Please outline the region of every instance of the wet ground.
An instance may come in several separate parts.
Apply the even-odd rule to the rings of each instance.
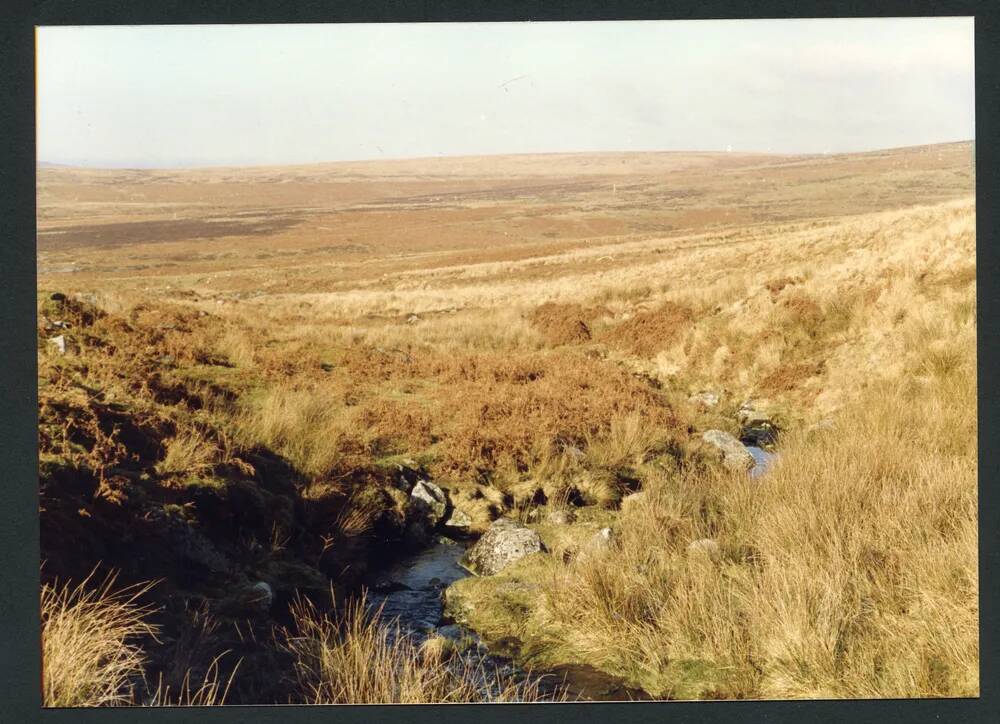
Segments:
[[[443,620],[443,591],[448,585],[471,574],[457,563],[466,550],[464,544],[445,538],[440,538],[423,551],[399,561],[370,582],[369,604],[374,608],[381,606],[383,619],[387,621],[398,620],[402,627],[419,641],[433,634],[444,636],[455,641],[470,644],[464,655],[481,668],[485,685],[497,675],[522,677],[526,674],[509,658],[492,651],[473,631]],[[574,664],[561,666],[546,672],[532,672],[534,677],[541,677],[541,688],[547,692],[564,691],[568,700],[618,701],[647,700],[651,697],[646,692],[628,687],[620,680],[590,666]]]

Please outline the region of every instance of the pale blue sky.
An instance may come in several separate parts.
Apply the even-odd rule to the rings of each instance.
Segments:
[[[330,25],[53,27],[38,29],[38,114],[39,160],[100,166],[172,166],[306,163],[339,160],[533,152],[624,150],[732,150],[788,152],[840,152],[974,138],[973,22],[971,18],[893,19]]]

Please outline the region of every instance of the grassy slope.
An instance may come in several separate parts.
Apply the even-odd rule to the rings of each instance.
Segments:
[[[371,541],[399,536],[402,499],[391,483],[397,461],[424,466],[481,528],[502,511],[529,516],[531,506],[586,502],[578,524],[541,527],[555,555],[529,561],[497,579],[462,582],[457,590],[478,603],[471,622],[494,637],[519,637],[524,656],[539,664],[586,660],[663,696],[788,696],[965,695],[976,692],[974,205],[961,201],[842,218],[830,216],[587,243],[504,260],[405,265],[382,280],[337,281],[338,264],[327,267],[338,291],[314,293],[313,271],[297,292],[242,299],[221,296],[181,268],[166,278],[158,271],[119,283],[108,278],[97,301],[110,313],[99,320],[74,320],[76,353],[63,358],[41,345],[43,543],[54,573],[81,576],[100,558],[113,563],[123,527],[140,546],[153,544],[136,522],[156,507],[203,532],[240,567],[229,586],[264,577],[288,595],[360,564]],[[788,426],[778,470],[757,483],[720,475],[700,449],[697,432],[714,426],[735,430],[734,409],[747,397],[766,397]],[[824,187],[847,208],[868,191],[890,209],[934,190],[952,163],[922,179],[864,172],[864,161],[854,160],[856,176],[836,187],[815,178],[799,200]],[[224,592],[181,576],[167,554],[133,570],[134,578],[167,575],[167,588],[216,604]],[[608,556],[563,563],[594,530],[611,523],[620,543]],[[703,536],[719,540],[723,562],[707,566],[688,561],[687,543]],[[688,394],[704,387],[722,392],[720,408],[705,412],[687,401]],[[638,481],[648,491],[644,502],[618,514],[616,503]],[[822,417],[836,420],[835,432],[808,437],[800,432]],[[795,204],[791,183],[777,201]],[[82,543],[68,548],[67,529]]]

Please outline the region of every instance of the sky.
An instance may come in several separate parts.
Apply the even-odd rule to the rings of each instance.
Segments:
[[[284,164],[366,159],[547,152],[693,150],[817,153],[855,151],[974,139],[973,18],[882,18],[878,19],[502,23],[40,27],[37,32],[38,152],[39,161],[103,167],[164,167]]]

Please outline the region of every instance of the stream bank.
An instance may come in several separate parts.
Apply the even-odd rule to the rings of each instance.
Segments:
[[[381,610],[383,620],[391,626],[393,621],[398,621],[400,628],[420,643],[434,636],[441,636],[453,642],[463,658],[482,671],[485,686],[498,675],[526,681],[529,672],[517,665],[517,646],[515,642],[486,642],[472,630],[454,622],[445,616],[443,595],[448,586],[472,574],[459,563],[467,548],[466,543],[440,536],[420,552],[397,561],[386,570],[369,579],[368,603],[372,611]],[[562,693],[568,700],[601,701],[647,700],[651,698],[646,692],[629,687],[621,680],[592,667],[579,664],[567,664],[545,671],[530,671],[530,677],[538,680],[541,693],[557,697]]]

